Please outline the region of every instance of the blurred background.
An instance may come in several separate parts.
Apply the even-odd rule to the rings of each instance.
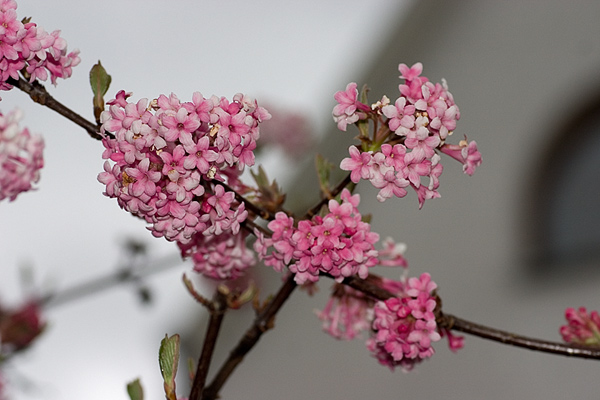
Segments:
[[[412,276],[429,271],[439,286],[445,312],[528,336],[558,340],[565,307],[599,308],[600,215],[595,201],[600,195],[600,31],[598,2],[393,1],[389,0],[285,3],[273,1],[238,2],[158,1],[49,2],[33,0],[19,4],[18,17],[28,16],[49,32],[60,28],[71,49],[80,48],[82,61],[71,78],[48,89],[57,99],[93,120],[87,72],[99,58],[113,78],[107,99],[123,88],[136,99],[174,92],[185,102],[195,91],[229,97],[240,91],[275,109],[306,114],[319,141],[318,151],[337,164],[344,156],[355,132],[339,133],[331,119],[334,93],[351,81],[371,86],[371,100],[397,94],[399,63],[423,62],[425,75],[435,82],[445,78],[462,114],[452,141],[467,137],[477,141],[484,161],[473,177],[463,176],[460,165],[447,157],[440,187],[441,199],[428,201],[420,212],[415,194],[378,204],[370,184],[359,185],[362,212],[374,214],[373,230],[408,244],[407,256]],[[84,282],[114,274],[127,265],[125,246],[132,240],[143,242],[149,251],[134,266],[143,278],[136,283],[121,285],[70,301],[48,303],[46,332],[32,348],[9,365],[10,395],[15,399],[126,399],[125,383],[140,376],[149,399],[164,398],[157,357],[159,343],[165,334],[182,333],[185,349],[196,359],[204,331],[204,312],[183,289],[181,275],[192,267],[180,261],[174,245],[151,237],[141,222],[119,209],[115,201],[104,197],[96,176],[102,169],[102,146],[77,127],[15,90],[1,94],[3,113],[17,106],[25,111],[24,125],[45,136],[45,165],[38,191],[23,194],[14,202],[0,204],[1,302],[16,304],[33,289],[58,294]],[[322,333],[313,309],[323,308],[328,294],[328,281],[315,297],[297,292],[278,314],[276,330],[266,334],[222,390],[222,398],[307,399],[401,398],[492,399],[597,398],[598,363],[537,353],[467,337],[463,351],[453,355],[443,341],[436,345],[436,355],[409,374],[387,371],[371,357],[361,341],[339,342]],[[308,206],[318,197],[312,155],[293,163],[280,152],[263,157],[269,171],[299,202],[292,207]],[[253,314],[247,311],[227,316],[214,365],[218,366],[245,330]],[[274,291],[280,278],[266,268],[258,279]],[[141,301],[140,293],[150,293],[151,303]],[[165,271],[144,275],[143,269],[161,269]],[[197,281],[208,295],[211,285]],[[22,285],[25,270],[31,284]],[[185,365],[179,371],[185,385]]]

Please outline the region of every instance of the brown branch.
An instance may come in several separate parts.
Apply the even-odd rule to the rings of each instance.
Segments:
[[[477,324],[448,314],[442,314],[437,321],[439,325],[445,328],[455,330],[505,344],[529,349],[535,351],[574,357],[600,360],[600,348],[555,342],[547,341],[535,338],[531,338]]]
[[[227,306],[226,296],[217,289],[214,300],[211,302],[209,322],[201,354],[198,363],[191,390],[189,397],[190,400],[199,400],[205,385],[208,372],[217,339]]]
[[[296,287],[293,275],[290,275],[281,287],[275,296],[256,318],[253,324],[239,341],[237,346],[232,350],[228,358],[220,369],[210,385],[203,391],[202,400],[215,400],[221,388],[235,369],[243,360],[245,356],[254,346],[263,334],[274,326],[274,319],[276,314],[280,309]]]
[[[91,137],[98,140],[102,140],[102,136],[99,133],[99,126],[87,120],[64,105],[55,99],[48,93],[43,85],[36,81],[31,83],[20,77],[18,81],[12,78],[8,79],[7,83],[16,87],[29,95],[32,100],[37,103],[45,106],[53,110],[86,130]]]
[[[600,348],[555,342],[547,341],[540,339],[527,337],[489,327],[471,322],[449,314],[441,313],[435,320],[440,327],[458,331],[505,344],[529,349],[535,351],[581,358],[596,359],[600,360]],[[372,297],[379,300],[386,300],[394,295],[376,285],[379,277],[371,273],[368,278],[364,280],[356,277],[351,277],[344,279],[343,283]]]

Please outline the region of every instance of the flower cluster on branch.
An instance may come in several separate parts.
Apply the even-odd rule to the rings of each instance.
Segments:
[[[49,76],[51,81],[54,85],[58,78],[67,78],[71,76],[73,67],[80,63],[79,50],[68,52],[66,42],[60,35],[59,29],[49,33],[42,28],[26,19],[22,21],[17,20],[16,8],[18,4],[13,0],[0,0],[0,90],[11,90],[13,86],[6,82],[10,77],[18,81],[20,72],[31,81],[38,80],[46,81]]]
[[[354,145],[349,148],[350,158],[343,159],[340,166],[343,170],[351,171],[351,179],[355,184],[361,179],[367,180],[380,191],[376,199],[382,202],[391,197],[405,197],[409,186],[417,193],[420,207],[424,204],[425,200],[440,197],[438,190],[440,176],[443,170],[440,157],[436,151],[447,154],[461,162],[465,173],[472,175],[481,162],[481,156],[474,141],[467,142],[466,138],[457,145],[451,145],[444,142],[452,134],[460,117],[460,112],[445,82],[433,84],[425,77],[421,76],[422,68],[421,62],[409,67],[401,63],[399,69],[405,82],[399,85],[399,96],[392,105],[388,96],[383,96],[378,102],[370,106],[366,105],[366,90],[362,96],[364,100],[360,102],[356,83],[348,84],[345,91],[336,92],[335,98],[338,103],[333,110],[333,116],[340,130],[346,131],[348,124],[355,124],[359,127],[361,144],[360,149]],[[367,124],[369,120],[375,125],[371,136]]]
[[[254,151],[259,134],[258,123],[270,118],[270,114],[253,100],[239,93],[231,101],[213,96],[205,99],[199,92],[194,93],[191,102],[181,102],[174,93],[169,96],[162,95],[154,100],[142,99],[134,103],[127,101],[131,94],[120,91],[101,116],[105,160],[104,170],[97,179],[106,186],[105,195],[116,198],[121,207],[150,224],[149,228],[154,236],[177,242],[184,256],[193,258],[197,271],[216,279],[230,279],[238,277],[241,271],[249,267],[253,258],[245,249],[245,240],[233,237],[240,232],[240,225],[248,216],[244,202],[237,202],[234,191],[227,191],[219,182],[225,182],[235,190],[244,192],[245,188],[238,178],[245,166],[254,164]]]

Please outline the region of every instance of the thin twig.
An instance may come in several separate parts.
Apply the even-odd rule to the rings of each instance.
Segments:
[[[93,278],[88,281],[81,283],[55,293],[51,293],[44,296],[40,299],[41,304],[46,308],[59,306],[79,300],[112,288],[119,284],[121,284],[138,281],[145,276],[151,275],[172,268],[174,264],[178,265],[182,265],[181,256],[178,254],[172,254],[159,259],[155,259],[141,269],[133,271],[125,267],[120,268],[119,270],[106,275],[102,277]]]
[[[99,126],[87,120],[64,105],[55,99],[48,93],[43,85],[36,81],[31,83],[20,77],[18,81],[12,78],[7,79],[7,83],[16,87],[29,95],[32,100],[37,103],[45,106],[53,110],[86,130],[91,137],[98,140],[102,140],[102,136],[99,133]]]
[[[210,318],[201,354],[198,362],[198,366],[195,374],[189,398],[191,400],[199,400],[205,385],[208,372],[217,339],[227,306],[226,296],[217,289],[210,311]]]
[[[584,346],[547,341],[539,339],[522,336],[471,322],[449,314],[442,314],[437,322],[441,326],[450,329],[455,330],[490,340],[535,351],[574,357],[600,360],[600,348],[596,347]]]
[[[209,386],[204,390],[202,400],[215,400],[218,394],[223,385],[235,369],[243,360],[245,356],[254,346],[265,332],[274,326],[274,319],[276,314],[296,287],[293,275],[290,275],[281,287],[275,296],[268,305],[256,318],[253,324],[243,336],[236,347],[231,352],[228,358],[222,366]]]

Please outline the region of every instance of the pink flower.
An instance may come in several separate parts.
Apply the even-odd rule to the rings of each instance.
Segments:
[[[382,202],[389,198],[395,196],[399,198],[406,196],[407,192],[404,188],[409,185],[409,181],[400,176],[393,170],[389,170],[384,173],[377,176],[377,177],[371,180],[372,185],[380,190],[377,196],[378,201]]]
[[[399,97],[396,101],[394,106],[390,105],[382,107],[382,111],[385,116],[389,118],[388,123],[390,130],[399,135],[406,135],[409,129],[413,128],[415,120],[414,113],[415,113],[415,109],[414,105],[406,104],[406,97]]]
[[[361,152],[353,144],[349,149],[350,158],[346,158],[341,161],[340,166],[341,170],[351,171],[351,179],[353,183],[358,183],[360,179],[371,179],[372,173],[371,164],[372,156],[372,152]]]
[[[592,346],[600,346],[600,315],[596,310],[588,313],[585,307],[580,307],[579,309],[569,308],[566,309],[565,314],[568,324],[560,327],[560,333],[564,341],[570,343]]]
[[[212,163],[218,159],[217,153],[213,150],[209,150],[209,138],[206,135],[198,140],[198,142],[184,147],[188,154],[183,164],[184,168],[188,169],[197,168],[200,173],[205,174],[209,171],[211,163]]]
[[[339,91],[335,93],[334,97],[338,104],[333,108],[333,117],[338,126],[339,130],[346,131],[348,124],[352,124],[356,122],[360,119],[364,118],[364,114],[360,111],[368,111],[369,107],[357,100],[358,96],[357,84],[353,82],[348,84],[345,91]]]
[[[466,139],[462,141],[457,145],[444,144],[440,149],[440,151],[454,158],[463,164],[463,170],[466,174],[471,175],[475,172],[476,167],[481,166],[481,155],[477,149],[477,145],[475,141],[467,142]]]
[[[183,107],[180,107],[174,115],[166,114],[162,117],[161,121],[164,128],[161,133],[167,142],[174,142],[178,140],[184,145],[193,145],[192,133],[201,126],[196,114],[189,114],[187,110]]]
[[[418,62],[414,64],[409,68],[406,64],[401,63],[399,66],[399,70],[401,73],[400,78],[407,80],[405,81],[410,81],[414,80],[421,75],[423,68],[422,63]]]

